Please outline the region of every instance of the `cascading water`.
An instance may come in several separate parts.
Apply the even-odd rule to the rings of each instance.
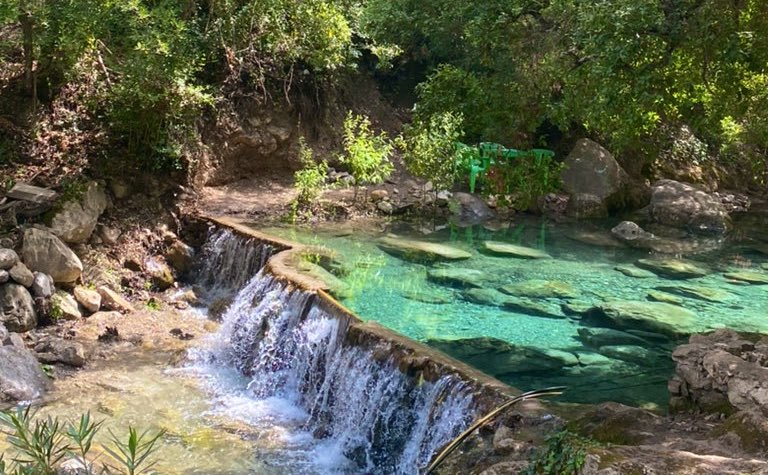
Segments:
[[[202,259],[198,262],[196,283],[206,289],[214,295],[223,291],[228,292],[240,290],[264,266],[275,250],[272,246],[260,242],[254,239],[249,239],[235,235],[232,231],[226,229],[211,232],[202,250]]]
[[[293,407],[297,431],[311,435],[316,450],[306,457],[305,473],[329,473],[414,474],[428,463],[433,453],[467,426],[475,412],[471,388],[455,376],[444,376],[434,382],[426,382],[404,375],[392,359],[377,361],[369,348],[351,345],[345,341],[346,321],[329,314],[316,304],[314,294],[295,289],[260,271],[241,289],[224,315],[221,329],[213,337],[208,348],[200,350],[192,356],[198,365],[208,367],[208,371],[239,372],[247,381],[244,392],[253,404],[279,401],[282,408],[287,404]],[[216,262],[233,262],[228,250],[244,251],[239,244],[232,244],[230,240],[243,240],[228,233],[213,235]]]

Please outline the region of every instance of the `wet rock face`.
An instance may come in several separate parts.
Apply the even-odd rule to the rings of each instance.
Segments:
[[[639,247],[645,245],[650,240],[656,238],[653,234],[644,230],[637,224],[631,221],[623,221],[618,225],[611,229],[611,234],[617,239],[630,245]]]
[[[651,203],[649,209],[654,221],[661,224],[687,230],[693,233],[705,235],[719,235],[725,233],[730,227],[730,218],[719,197],[709,194],[690,185],[672,180],[660,180],[652,186]]]
[[[709,413],[714,412],[729,413],[735,410],[757,411],[768,417],[768,337],[742,334],[723,328],[707,335],[692,335],[688,344],[679,346],[673,353],[672,357],[676,363],[676,374],[669,384],[671,396],[670,406],[674,409],[694,408]]]

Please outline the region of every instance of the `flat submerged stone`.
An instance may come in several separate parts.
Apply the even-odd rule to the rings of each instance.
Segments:
[[[578,293],[574,287],[565,282],[553,280],[542,280],[534,279],[506,285],[500,288],[501,291],[510,295],[521,297],[538,298],[555,298],[570,299],[578,297]]]
[[[634,264],[638,267],[649,270],[660,276],[675,279],[687,279],[708,276],[709,271],[692,263],[676,259],[640,259]]]
[[[641,269],[633,265],[627,265],[623,266],[617,266],[613,269],[629,277],[638,278],[651,278],[657,275],[647,270]]]
[[[483,241],[483,250],[492,254],[513,257],[523,259],[549,259],[552,257],[545,252],[537,249],[521,246],[495,241]]]
[[[470,259],[473,255],[466,251],[450,246],[437,243],[389,237],[385,237],[378,242],[378,247],[390,254],[405,260],[421,262],[450,261]]]
[[[459,268],[440,268],[429,270],[427,274],[428,280],[441,284],[457,287],[466,288],[481,288],[486,279],[485,274],[479,270]]]
[[[613,327],[620,329],[638,329],[674,337],[678,337],[694,333],[698,330],[695,320],[696,315],[690,311],[681,307],[667,303],[657,302],[631,301],[610,301],[597,306],[590,310],[590,316],[595,316],[609,321]]]
[[[657,290],[690,298],[705,301],[719,303],[724,303],[731,299],[734,295],[722,290],[699,286],[687,285],[680,285],[678,286],[664,286],[656,287]]]
[[[748,271],[740,271],[738,272],[731,272],[724,274],[724,277],[731,280],[748,283],[754,285],[768,285],[768,274],[764,273]],[[768,269],[768,265],[764,265],[764,268]]]

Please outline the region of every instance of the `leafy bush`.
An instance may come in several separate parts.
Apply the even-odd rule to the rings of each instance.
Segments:
[[[548,437],[545,446],[536,451],[530,464],[525,471],[525,475],[578,475],[586,460],[588,448],[594,445],[592,441],[567,431],[563,431]]]
[[[458,168],[454,157],[455,151],[455,144],[463,135],[462,129],[463,115],[446,112],[431,116],[427,120],[417,119],[411,124],[404,127],[404,133],[397,141],[398,146],[402,149],[404,159],[409,171],[414,175],[432,181],[437,190],[450,189],[463,171]]]
[[[390,156],[393,150],[393,145],[384,131],[377,135],[372,131],[370,121],[367,116],[353,114],[349,111],[344,123],[344,151],[339,160],[348,167],[355,180],[355,199],[357,195],[358,185],[380,183],[386,179],[394,169],[390,161]]]
[[[134,427],[129,427],[129,434],[125,442],[110,431],[112,447],[107,446],[101,447],[113,460],[113,464],[103,463],[100,469],[95,468],[94,457],[90,457],[95,437],[101,427],[101,422],[93,422],[89,413],[83,414],[76,424],[63,422],[54,417],[36,418],[30,407],[20,408],[10,411],[0,412],[0,432],[8,437],[8,441],[15,451],[10,464],[4,461],[4,454],[0,458],[0,475],[56,475],[60,465],[67,457],[78,460],[80,473],[87,475],[121,473],[127,475],[136,475],[147,472],[155,465],[150,459],[157,449],[156,444],[165,431],[151,435],[146,431],[140,435]]]
[[[306,143],[302,136],[299,141],[299,158],[302,165],[301,169],[295,172],[294,177],[294,186],[298,194],[291,203],[292,213],[292,220],[295,221],[298,216],[299,212],[309,210],[314,202],[318,199],[322,192],[327,178],[327,165],[326,161],[318,162],[314,159],[313,151]]]
[[[517,209],[526,209],[540,196],[558,189],[560,185],[560,173],[562,169],[562,164],[555,161],[549,156],[537,157],[531,153],[518,157],[512,162],[503,166],[492,166],[487,175],[485,193],[499,195],[503,200],[509,197],[510,203]]]

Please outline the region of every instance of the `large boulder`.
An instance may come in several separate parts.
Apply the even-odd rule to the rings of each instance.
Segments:
[[[578,141],[564,163],[564,168],[561,174],[562,188],[577,202],[569,205],[568,214],[578,217],[598,217],[608,211],[626,207],[626,203],[630,179],[628,175],[614,158],[611,153],[594,141],[587,139],[583,139]]]
[[[39,363],[28,350],[14,346],[1,346],[0,351],[0,401],[12,403],[37,399],[43,395],[48,385],[48,380],[43,372]]]
[[[14,332],[23,332],[28,331],[36,327],[37,323],[37,316],[32,297],[27,289],[20,285],[10,283],[0,286],[0,323],[3,323],[8,330]]]
[[[495,217],[495,214],[481,198],[475,195],[467,193],[460,192],[453,195],[449,203],[449,207],[453,213],[459,225],[470,225],[479,224]]]
[[[58,238],[50,232],[35,228],[29,228],[24,233],[24,240],[22,250],[22,256],[25,263],[31,270],[48,274],[58,283],[70,283],[76,281],[80,276],[83,270],[82,262],[72,250]]]
[[[652,189],[651,202],[649,207],[650,215],[655,222],[665,225],[689,231],[696,234],[717,235],[725,233],[730,228],[730,218],[720,199],[716,196],[705,192],[685,183],[664,179],[653,184]]]
[[[74,200],[66,202],[61,210],[52,217],[51,226],[52,232],[68,243],[81,243],[87,241],[95,229],[99,218],[109,204],[108,198],[102,186],[95,182],[90,182],[79,200]]]

